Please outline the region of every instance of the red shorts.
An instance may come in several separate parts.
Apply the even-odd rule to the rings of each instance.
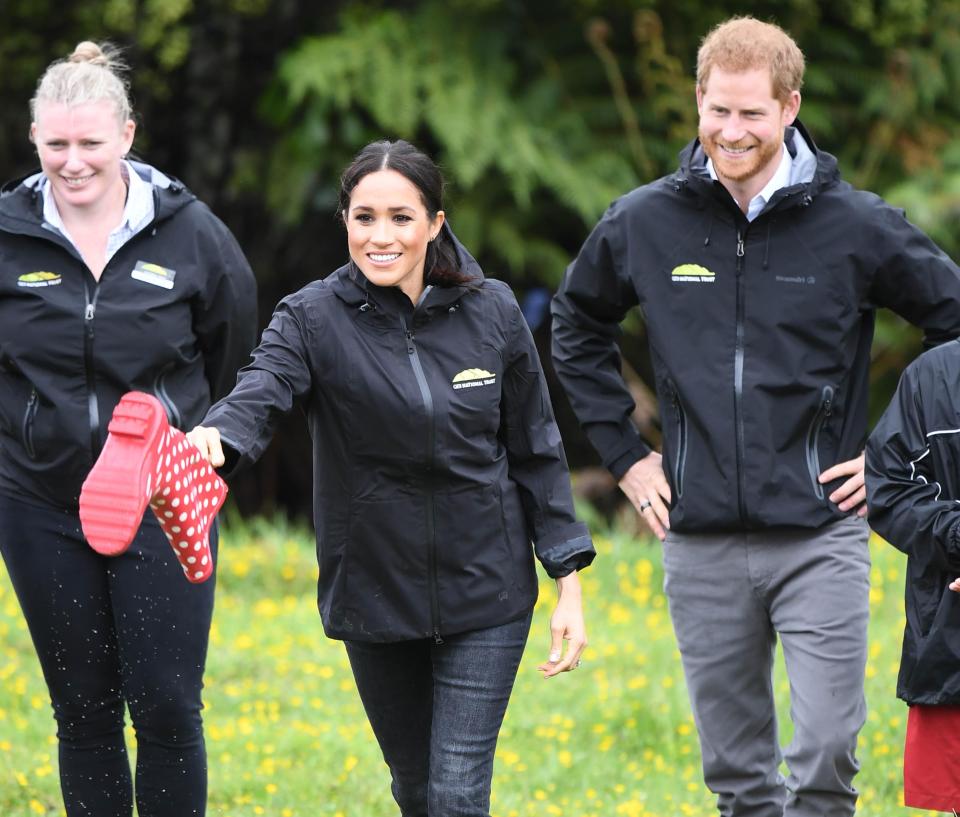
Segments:
[[[909,708],[904,755],[904,802],[910,807],[948,812],[955,810],[960,811],[960,706],[932,706],[914,705]]]

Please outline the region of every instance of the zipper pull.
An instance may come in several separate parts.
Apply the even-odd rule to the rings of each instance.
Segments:
[[[832,412],[832,406],[834,391],[832,387],[828,386],[824,388],[823,395],[823,400],[822,404],[825,417],[829,417]]]
[[[407,342],[407,348],[408,354],[414,354],[415,350],[413,341],[414,337],[413,333],[410,331],[406,331],[405,335]]]
[[[93,303],[89,303],[86,305],[85,316],[85,321],[92,321],[94,318],[95,310],[95,306]]]
[[[433,632],[433,640],[436,645],[440,646],[444,644],[442,637],[439,632],[439,630],[435,628]]]
[[[742,236],[738,231],[737,238],[737,247],[736,254],[738,258],[742,258],[744,255],[744,242]]]

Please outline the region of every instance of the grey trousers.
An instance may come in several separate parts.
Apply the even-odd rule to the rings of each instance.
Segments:
[[[857,736],[867,716],[863,688],[866,658],[870,568],[867,524],[861,519],[847,518],[817,530],[786,528],[752,532],[688,534],[669,533],[664,543],[665,588],[700,741],[705,783],[717,796],[719,813],[728,817],[847,817],[855,812],[857,792],[851,783],[860,766],[855,755]],[[793,740],[781,755],[772,685],[773,658],[778,635],[782,645],[790,688],[790,713],[794,727]],[[784,757],[790,774],[785,781],[778,768]]]

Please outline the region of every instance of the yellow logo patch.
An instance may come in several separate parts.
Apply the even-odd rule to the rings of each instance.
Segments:
[[[475,368],[470,368],[462,371],[455,375],[452,380],[453,388],[456,390],[495,384],[496,379],[496,375],[483,369]]]
[[[684,264],[674,268],[671,273],[672,282],[691,283],[713,283],[716,277],[715,273],[702,266],[694,264]]]
[[[24,274],[18,277],[17,285],[21,287],[44,287],[58,285],[62,283],[62,277],[60,274],[47,271],[38,271]]]

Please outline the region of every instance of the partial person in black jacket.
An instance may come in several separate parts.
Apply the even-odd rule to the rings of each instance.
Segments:
[[[149,514],[127,554],[108,561],[84,541],[78,516],[79,489],[106,440],[107,422],[121,395],[134,389],[153,394],[163,403],[173,424],[191,428],[232,385],[255,339],[255,281],[229,229],[180,184],[151,167],[126,160],[135,131],[125,85],[112,55],[93,43],[81,43],[69,58],[49,66],[30,105],[41,172],[7,188],[0,200],[0,549],[28,624],[47,683],[58,728],[61,786],[68,817],[130,817],[134,796],[124,737],[124,705],[128,705],[137,736],[136,802],[141,816],[180,817],[205,813],[206,763],[200,710],[202,677],[213,605],[213,582],[190,586],[157,522]]]
[[[634,190],[612,204],[571,264],[553,304],[555,367],[582,425],[602,458],[651,530],[663,541],[666,589],[701,743],[705,779],[724,815],[811,817],[853,815],[856,802],[856,741],[866,713],[863,693],[868,611],[869,560],[862,451],[866,435],[869,357],[876,307],[888,307],[922,328],[930,346],[960,335],[960,269],[900,212],[841,180],[834,157],[819,150],[797,119],[805,59],[794,41],[778,26],[738,17],[710,31],[698,54],[696,97],[700,120],[698,137],[681,153],[678,171]],[[634,404],[619,370],[618,326],[634,306],[643,310],[663,424],[663,452],[653,452],[629,421]],[[784,753],[791,776],[783,781],[770,674],[777,637],[782,643],[790,683],[794,738]]]
[[[393,793],[404,817],[479,817],[488,815],[494,747],[526,640],[537,591],[533,552],[559,587],[549,660],[539,667],[547,677],[575,668],[586,642],[577,572],[595,556],[586,527],[574,518],[567,466],[534,343],[513,294],[505,284],[484,277],[478,265],[454,239],[443,217],[441,175],[431,160],[404,141],[368,144],[343,175],[340,200],[351,262],[283,300],[234,388],[189,436],[214,465],[233,468],[260,456],[280,419],[298,405],[305,409],[313,442],[314,510],[319,564],[319,608],[327,635],[344,641],[361,697],[393,778]]]
[[[951,812],[960,811],[960,597],[956,578],[960,573],[960,342],[952,342],[925,353],[906,369],[891,403],[867,441],[866,477],[871,527],[907,556],[905,599],[906,622],[896,694],[910,705],[904,759],[904,799],[907,806]]]

